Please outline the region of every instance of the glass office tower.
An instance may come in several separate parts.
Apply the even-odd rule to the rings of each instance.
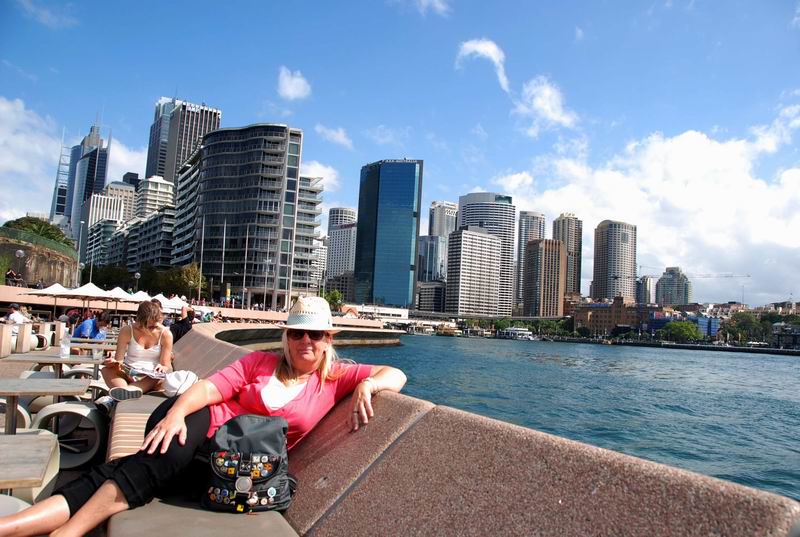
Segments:
[[[423,170],[423,160],[385,160],[365,165],[361,170],[356,245],[355,276],[355,298],[357,302],[368,304],[378,304],[410,308],[414,303],[417,253],[417,238],[419,234],[419,212],[421,201]]]

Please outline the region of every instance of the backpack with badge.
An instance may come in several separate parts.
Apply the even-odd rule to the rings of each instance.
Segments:
[[[289,507],[297,486],[297,481],[288,471],[288,462],[286,436],[288,425],[284,418],[248,414],[233,418],[220,427],[209,442],[209,458],[212,476],[201,500],[202,507],[210,510],[237,513],[274,510],[283,511]]]

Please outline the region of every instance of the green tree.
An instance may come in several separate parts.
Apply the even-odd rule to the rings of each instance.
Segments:
[[[787,323],[790,324],[800,325],[800,315],[790,314],[792,315],[786,315],[782,320]]]
[[[5,222],[4,227],[30,232],[44,238],[49,239],[68,246],[74,247],[73,241],[64,235],[64,234],[58,227],[53,225],[46,221],[33,217],[24,217],[18,219]]]
[[[591,332],[588,327],[583,326],[579,326],[576,331],[580,337],[582,337],[586,338],[591,337]]]
[[[326,301],[328,301],[332,311],[340,311],[343,304],[343,296],[339,290],[334,289],[326,292],[324,297]]]
[[[509,319],[495,319],[493,322],[496,331],[497,330],[503,330],[511,326],[511,320]]]
[[[702,340],[703,337],[695,323],[684,321],[672,321],[659,330],[660,335],[660,339],[679,343],[683,343]]]

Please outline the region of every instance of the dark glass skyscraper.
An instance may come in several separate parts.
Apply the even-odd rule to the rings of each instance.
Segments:
[[[419,221],[423,173],[423,160],[385,160],[365,165],[361,170],[356,245],[355,276],[355,302],[405,307],[413,306],[415,293],[415,274],[418,249]]]

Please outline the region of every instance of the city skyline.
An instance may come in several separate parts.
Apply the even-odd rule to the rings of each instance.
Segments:
[[[21,194],[0,200],[0,222],[30,212],[48,212],[55,179],[62,128],[67,127],[66,145],[75,145],[97,119],[104,139],[114,132],[107,182],[118,181],[126,170],[144,174],[154,104],[164,95],[219,108],[223,113],[222,127],[239,127],[260,122],[287,123],[304,131],[308,149],[307,174],[325,176],[325,207],[357,207],[359,168],[370,161],[408,157],[427,162],[422,208],[437,200],[457,201],[460,195],[482,190],[512,195],[516,209],[543,212],[549,225],[561,212],[574,212],[583,222],[582,292],[587,295],[593,267],[593,230],[601,220],[614,219],[638,225],[638,262],[647,266],[680,266],[688,273],[748,273],[752,279],[707,279],[694,281],[694,299],[708,303],[740,299],[757,305],[800,295],[800,276],[792,269],[799,260],[800,190],[800,156],[792,142],[800,125],[800,71],[795,69],[800,22],[796,2],[740,2],[724,7],[674,0],[647,5],[583,6],[581,10],[516,3],[492,11],[454,0],[434,2],[400,1],[341,7],[314,4],[313,17],[308,6],[264,6],[253,4],[206,13],[178,3],[160,7],[162,17],[180,16],[186,27],[207,27],[212,20],[242,55],[221,61],[223,51],[197,50],[185,31],[162,35],[157,42],[116,40],[113,36],[146,24],[151,9],[127,6],[111,10],[56,2],[4,3],[0,9],[4,37],[0,68],[5,87],[0,94],[0,186]],[[274,45],[267,58],[258,55],[256,21],[277,17],[302,20],[319,38],[298,46]],[[328,26],[368,28],[367,35],[326,38]],[[413,77],[384,76],[384,65],[414,65]],[[80,51],[92,47],[94,61],[89,66]],[[420,228],[427,229],[427,212],[423,211]],[[86,85],[86,70],[91,70],[93,83]]]

